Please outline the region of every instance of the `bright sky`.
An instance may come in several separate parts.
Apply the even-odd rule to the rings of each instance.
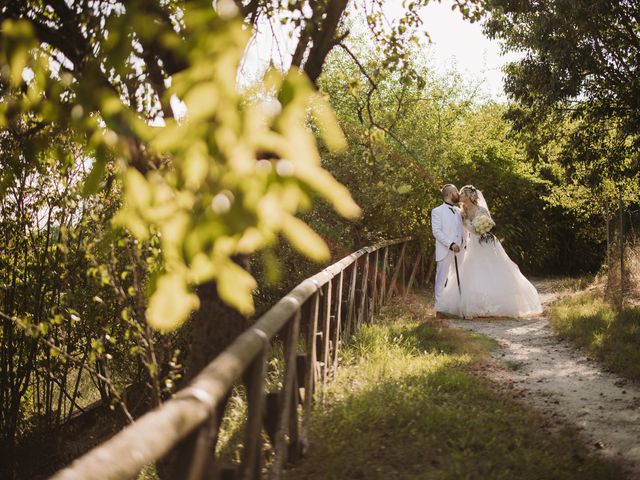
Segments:
[[[429,56],[438,71],[444,73],[453,68],[462,74],[467,81],[481,84],[484,91],[494,99],[504,100],[502,66],[518,57],[513,54],[502,56],[498,42],[490,40],[482,32],[482,27],[479,23],[473,24],[463,19],[458,10],[452,11],[453,0],[442,0],[441,4],[434,0],[422,12],[421,16],[424,22],[424,28],[430,35],[432,43],[429,49]],[[282,30],[271,31],[268,25],[258,25],[259,31],[247,52],[240,84],[253,82],[259,77],[271,57],[276,66],[281,66],[281,58],[286,66],[289,62],[292,51],[295,46],[295,39],[289,39]],[[385,6],[386,14],[392,18],[402,15],[401,1],[397,0],[388,0]],[[278,43],[272,40],[274,34],[279,38]]]
[[[451,11],[452,0],[444,0],[440,3],[432,2],[426,7],[421,15],[425,29],[429,34],[432,41],[430,55],[437,69],[441,71],[446,71],[452,66],[463,75],[465,79],[482,82],[483,89],[495,99],[505,99],[503,88],[503,75],[501,69],[505,64],[518,58],[517,54],[501,55],[499,42],[488,39],[482,32],[482,26],[478,23],[473,24],[463,19],[458,10]],[[400,10],[399,2],[392,2],[397,5]]]

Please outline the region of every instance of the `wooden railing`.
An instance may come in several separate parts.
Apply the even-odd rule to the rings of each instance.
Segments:
[[[393,295],[410,289],[414,283],[424,283],[432,273],[432,265],[420,251],[416,242],[409,238],[384,242],[358,250],[301,283],[279,301],[217,357],[187,386],[158,408],[150,412],[55,475],[53,479],[134,479],[146,465],[171,456],[178,473],[176,478],[191,479],[231,478],[256,479],[268,473],[269,478],[278,479],[285,464],[295,460],[308,449],[309,422],[314,397],[319,398],[338,365],[338,351],[343,341],[372,318]],[[234,467],[218,465],[214,451],[227,400],[232,390],[241,380],[246,386],[248,408],[245,426],[242,462]],[[284,348],[284,372],[282,389],[276,392],[264,392],[269,348],[275,342],[281,342]],[[263,428],[268,432],[273,453],[265,466]],[[301,335],[305,352],[298,352]]]

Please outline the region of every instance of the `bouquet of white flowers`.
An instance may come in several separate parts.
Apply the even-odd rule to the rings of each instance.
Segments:
[[[486,243],[495,241],[495,237],[490,231],[495,227],[495,223],[489,216],[485,215],[479,215],[472,220],[472,225],[475,230],[479,235],[479,243],[487,242]]]

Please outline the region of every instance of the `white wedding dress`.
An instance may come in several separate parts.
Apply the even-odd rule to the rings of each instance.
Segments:
[[[455,268],[452,264],[441,298],[439,311],[462,318],[487,317],[508,317],[515,318],[531,316],[542,313],[542,307],[537,290],[522,274],[517,266],[508,256],[498,240],[480,243],[480,238],[471,224],[473,219],[466,219],[464,223],[467,234],[466,250],[463,261],[459,265],[460,289],[458,289]],[[488,210],[479,207],[475,216],[484,214],[490,216]]]

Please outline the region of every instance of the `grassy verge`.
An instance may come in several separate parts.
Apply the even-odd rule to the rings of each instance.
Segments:
[[[606,367],[627,378],[634,380],[640,380],[640,315],[640,307],[627,307],[618,313],[598,292],[585,292],[559,301],[553,304],[550,310],[552,327],[560,337],[566,338],[585,348],[593,355],[601,360]]]
[[[466,479],[600,479],[623,478],[618,467],[590,454],[573,431],[566,428],[551,434],[540,416],[510,397],[476,373],[482,366],[492,345],[483,337],[446,328],[441,325],[420,322],[427,315],[414,305],[390,308],[380,322],[367,328],[343,350],[341,367],[335,381],[327,392],[325,405],[317,407],[312,423],[312,449],[308,457],[287,472],[287,479]]]

